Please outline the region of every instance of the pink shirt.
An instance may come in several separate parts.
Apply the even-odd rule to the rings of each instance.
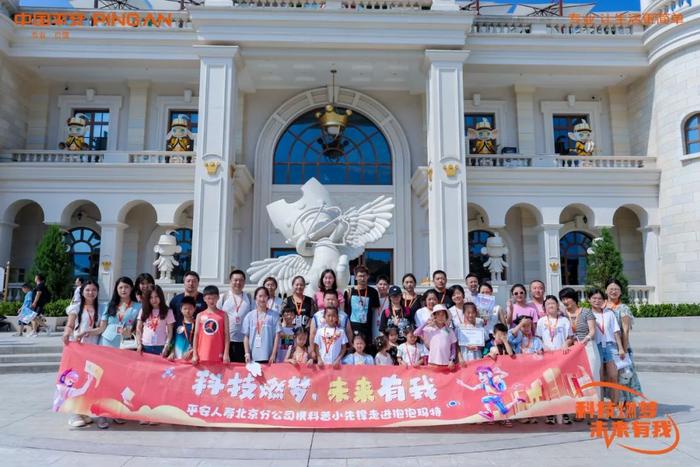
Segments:
[[[167,338],[167,331],[168,325],[176,323],[172,310],[169,309],[165,319],[160,319],[158,309],[152,311],[151,315],[143,322],[142,341],[142,345],[153,346],[160,346],[165,345]]]
[[[522,306],[514,302],[513,307],[513,314],[512,318],[513,322],[520,316],[528,316],[532,318],[534,323],[538,323],[537,322],[539,318],[539,313],[537,307],[532,303],[528,303]]]
[[[436,365],[449,365],[452,355],[452,346],[457,342],[457,338],[453,330],[447,326],[440,328],[425,325],[416,329],[415,335],[423,338],[423,342],[429,349],[428,363]]]
[[[544,309],[544,304],[540,304],[533,301],[528,303],[531,304],[535,306],[538,312],[538,317],[543,317],[547,314],[546,313]]]

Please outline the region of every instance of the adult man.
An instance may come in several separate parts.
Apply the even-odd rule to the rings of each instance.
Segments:
[[[207,308],[203,294],[198,291],[199,283],[200,279],[198,273],[194,271],[187,271],[184,275],[183,283],[184,287],[184,292],[174,296],[169,305],[173,312],[176,321],[175,326],[175,330],[183,323],[183,316],[181,310],[182,301],[185,296],[189,296],[195,298],[196,304],[194,318],[201,311],[205,310]]]
[[[44,306],[50,301],[51,295],[45,284],[45,278],[43,274],[36,274],[34,280],[36,284],[32,294],[33,298],[31,306],[30,305],[31,310],[37,313],[37,315],[31,323],[32,329],[32,336],[36,336],[38,333],[40,320],[43,315]]]
[[[537,308],[539,317],[543,317],[545,315],[544,304],[545,291],[545,287],[544,283],[540,280],[535,279],[530,282],[529,287],[529,292],[532,304]]]
[[[449,292],[446,287],[447,277],[445,272],[441,270],[437,270],[433,272],[432,276],[434,288],[437,292],[438,303],[444,305],[448,309],[454,305]]]
[[[229,277],[230,281],[230,290],[221,295],[217,303],[217,307],[227,313],[229,317],[229,330],[230,340],[229,353],[231,362],[245,363],[244,336],[242,327],[245,316],[251,311],[255,309],[255,304],[251,305],[252,301],[248,294],[243,291],[246,278],[245,272],[237,269],[231,272]]]
[[[479,292],[479,279],[477,275],[473,273],[469,273],[465,279],[466,290],[465,288],[465,302],[473,301],[473,300]]]
[[[345,292],[344,297],[350,320],[351,325],[353,332],[360,332],[367,340],[371,340],[371,333],[372,319],[380,305],[379,293],[374,289],[368,286],[369,272],[367,268],[363,265],[357,265],[354,270],[356,286]]]

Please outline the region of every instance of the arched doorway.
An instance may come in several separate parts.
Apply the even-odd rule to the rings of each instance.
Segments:
[[[98,275],[101,239],[99,234],[91,229],[83,227],[78,227],[67,231],[64,238],[66,244],[73,264],[73,276],[85,279],[96,279]]]
[[[593,239],[591,235],[581,231],[571,231],[560,238],[560,258],[562,277],[562,284],[567,285],[581,285],[585,283],[587,268],[587,251],[590,246]]]

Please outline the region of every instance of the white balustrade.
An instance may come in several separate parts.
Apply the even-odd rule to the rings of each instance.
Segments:
[[[600,156],[596,155],[592,156],[560,156],[558,155],[554,157],[556,167],[564,168],[582,169],[589,168],[639,168],[656,169],[656,158],[645,156]]]
[[[641,305],[645,305],[649,303],[649,297],[654,290],[654,286],[640,285],[628,285],[628,293],[629,303],[637,306]],[[580,302],[587,300],[586,293],[587,286],[583,285],[564,285],[564,287],[569,287],[573,289],[578,293]]]
[[[8,153],[0,155],[0,162],[27,163],[87,164],[191,164],[195,162],[196,156],[194,152],[152,151],[77,151],[55,150],[14,150]]]
[[[601,35],[605,36],[618,35],[631,35],[638,32],[629,24],[618,25],[611,22],[605,25],[598,20],[593,24],[584,24],[577,22],[572,22],[566,17],[516,17],[508,15],[478,16],[474,18],[471,33],[483,35],[520,34],[543,35],[551,34],[558,35]]]
[[[196,157],[194,152],[150,151],[143,151],[139,152],[129,152],[129,163],[172,164],[190,164],[195,161]]]
[[[466,158],[466,165],[469,167],[506,167],[510,168],[523,167],[533,167],[533,156],[529,156],[516,154],[494,154],[492,155],[468,155]]]

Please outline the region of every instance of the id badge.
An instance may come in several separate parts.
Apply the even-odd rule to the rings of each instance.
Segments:
[[[256,335],[254,339],[254,347],[257,348],[261,348],[262,346],[262,336],[258,335]]]

